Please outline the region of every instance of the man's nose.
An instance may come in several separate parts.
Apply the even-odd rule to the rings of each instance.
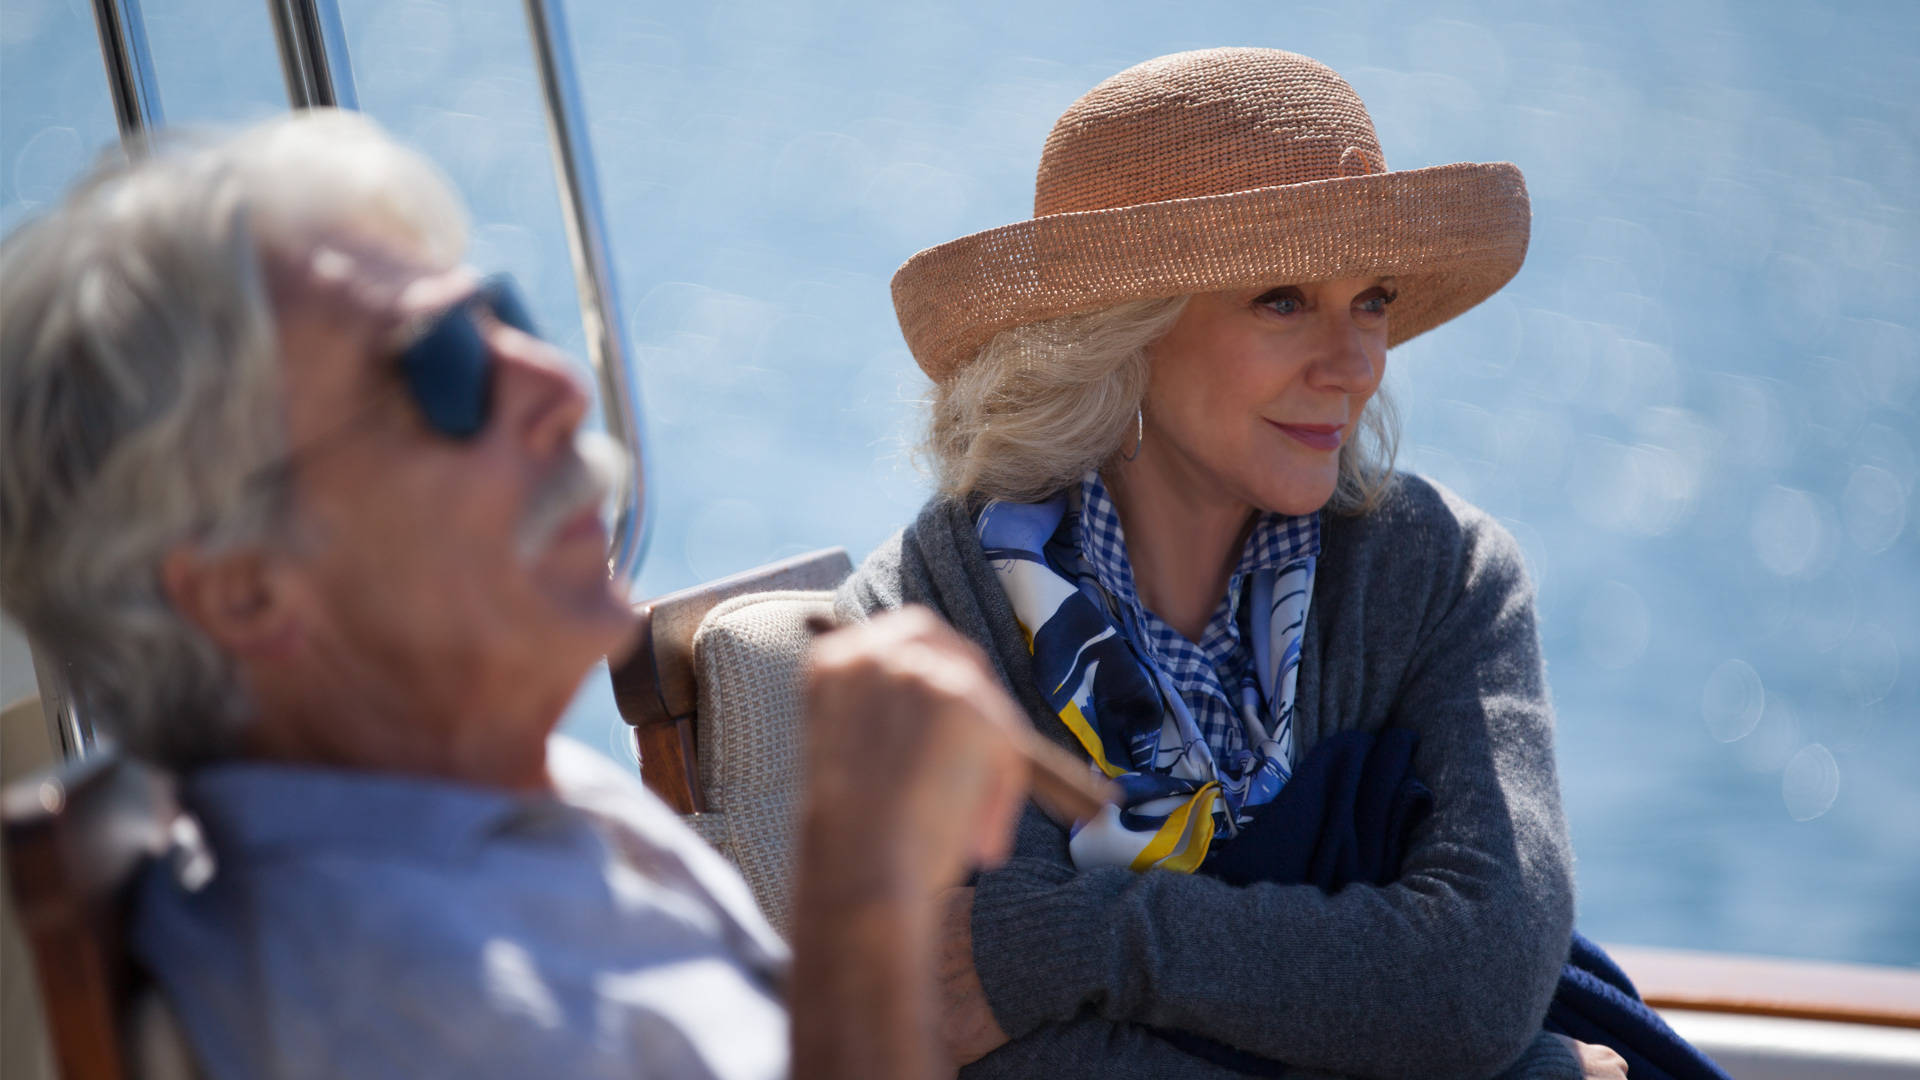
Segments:
[[[507,434],[526,447],[537,458],[547,458],[570,442],[584,418],[591,402],[586,389],[557,353],[543,345],[534,346],[518,343],[522,347],[496,348],[496,408],[500,410],[500,421]]]

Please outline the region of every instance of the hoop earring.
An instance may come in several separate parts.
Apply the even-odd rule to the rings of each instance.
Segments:
[[[1136,459],[1142,445],[1144,434],[1144,424],[1143,411],[1137,406],[1136,413],[1136,443],[1131,453],[1121,455],[1123,461],[1130,462]]]

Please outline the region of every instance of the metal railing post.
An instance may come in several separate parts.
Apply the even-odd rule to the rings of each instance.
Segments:
[[[143,156],[149,149],[149,135],[165,123],[139,0],[93,0],[93,11],[107,83],[123,151],[130,157]],[[95,744],[92,726],[78,705],[62,661],[37,643],[29,641],[42,708],[53,748],[66,760],[84,756]]]
[[[648,536],[644,441],[639,400],[598,190],[595,167],[561,0],[524,0],[543,98],[589,358],[599,382],[603,416],[609,434],[621,441],[632,457],[631,483],[623,493],[613,529],[609,563],[615,577],[630,583],[637,574]]]
[[[93,0],[93,10],[115,116],[123,147],[130,155],[145,153],[147,132],[164,124],[159,91],[148,48],[139,0]]]
[[[62,669],[64,662],[30,638],[27,645],[31,653],[42,713],[49,731],[50,745],[61,760],[72,760],[82,757],[92,750],[95,741],[92,725],[85,717],[75,701],[70,682]]]
[[[335,107],[358,109],[357,93],[343,27],[335,0],[267,0],[281,59],[289,102],[293,108]]]

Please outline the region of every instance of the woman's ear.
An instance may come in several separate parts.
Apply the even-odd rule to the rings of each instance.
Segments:
[[[171,550],[160,563],[161,590],[175,609],[233,657],[259,657],[284,652],[294,639],[299,620],[281,570],[269,554],[254,548],[214,554],[188,544]]]

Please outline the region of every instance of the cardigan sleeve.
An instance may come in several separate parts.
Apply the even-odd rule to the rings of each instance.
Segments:
[[[1103,869],[1077,872],[1059,859],[1065,835],[1035,814],[1024,821],[1014,861],[979,878],[972,917],[976,967],[997,1020],[1016,1042],[1079,1016],[1190,1032],[1302,1069],[1352,1075],[1485,1079],[1522,1056],[1536,1037],[1568,946],[1573,917],[1570,860],[1553,765],[1551,718],[1529,584],[1514,540],[1488,518],[1476,514],[1441,545],[1428,536],[1424,595],[1386,597],[1419,626],[1383,722],[1420,733],[1415,769],[1435,793],[1434,812],[1415,834],[1398,881],[1383,887],[1355,885],[1330,895],[1310,886],[1231,886],[1202,875]]]
[[[1049,1025],[1033,1037],[1017,1040],[960,1071],[961,1080],[1112,1080],[1246,1080],[1246,1073],[1187,1054],[1144,1027],[1085,1016],[1073,1021]],[[1281,1075],[1283,1080],[1342,1080],[1333,1076],[1288,1068]],[[1503,1080],[1563,1080],[1556,1076],[1499,1077]]]
[[[1084,1016],[1071,1022],[1051,1025],[961,1070],[961,1080],[1031,1080],[1034,1076],[1054,1080],[1245,1080],[1247,1073],[1186,1054],[1147,1028]],[[1576,1055],[1551,1034],[1540,1030],[1520,1056],[1492,1080],[1583,1080],[1584,1073]],[[1343,1080],[1335,1075],[1286,1067],[1277,1074],[1284,1080]]]

